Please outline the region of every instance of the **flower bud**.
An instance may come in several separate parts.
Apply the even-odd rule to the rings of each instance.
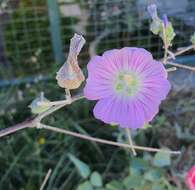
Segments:
[[[29,109],[30,108],[32,113],[37,114],[39,114],[48,110],[51,106],[47,105],[47,103],[51,102],[50,101],[44,97],[43,91],[37,98],[33,100],[31,104],[29,105]],[[45,103],[43,105],[39,104],[41,103]]]
[[[151,30],[153,34],[158,35],[164,40],[165,40],[164,38],[166,38],[166,41],[168,47],[172,45],[172,42],[176,34],[175,35],[174,29],[171,22],[170,23],[166,14],[163,15],[162,19],[159,18],[157,12],[157,6],[154,4],[148,6],[148,11],[152,19],[152,21],[150,25],[150,30]]]
[[[150,25],[150,29],[153,34],[158,35],[160,32],[162,28],[162,22],[160,18],[158,16],[157,12],[157,8],[156,4],[152,4],[147,7],[148,12],[150,15],[152,19],[152,21]]]
[[[166,14],[164,14],[162,18],[163,22],[165,28],[167,28],[169,24],[168,18]]]
[[[170,46],[172,46],[172,42],[176,34],[175,35],[174,29],[172,23],[168,21],[168,19],[166,15],[164,15],[162,21],[165,32],[165,35],[168,48]],[[163,39],[164,38],[163,33],[163,27],[161,32],[160,30],[160,37]]]
[[[162,28],[162,23],[160,19],[156,19],[152,21],[150,25],[150,29],[153,34],[158,35],[160,32]]]
[[[147,7],[148,12],[153,20],[158,19],[157,11],[157,7],[156,4],[152,4]]]
[[[59,86],[63,88],[70,89],[74,89],[78,88],[85,79],[83,73],[78,64],[77,58],[82,48],[85,43],[85,40],[81,35],[75,34],[71,40],[70,45],[69,54],[67,59],[63,66],[61,67],[57,73],[57,74],[56,78]]]
[[[172,46],[172,42],[176,35],[174,31],[174,30],[173,26],[171,22],[169,22],[167,27],[165,28],[166,32],[166,35],[168,46]]]
[[[194,33],[191,37],[192,46],[193,45],[195,45],[195,31]]]

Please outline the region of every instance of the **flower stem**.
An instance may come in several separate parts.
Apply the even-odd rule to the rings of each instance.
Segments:
[[[137,154],[133,146],[133,141],[131,135],[131,129],[127,128],[126,129],[125,128],[126,132],[129,143],[130,144],[133,155],[136,156]]]
[[[168,65],[173,65],[171,66],[179,67],[185,69],[192,70],[190,71],[195,71],[195,67],[193,67],[189,66],[176,63],[171,62],[167,62]]]
[[[66,99],[66,100],[70,100],[71,98],[71,94],[69,89],[65,89]]]
[[[181,49],[174,53],[174,55],[175,57],[184,53],[190,50],[195,48],[195,45],[192,45],[185,47]],[[168,56],[167,60],[168,58],[168,60],[172,59],[172,56]]]
[[[138,146],[120,143],[115,142],[102,139],[98,138],[96,138],[81,134],[58,128],[47,125],[42,124],[40,123],[42,119],[46,117],[52,113],[69,104],[70,104],[69,100],[68,102],[63,102],[62,104],[53,106],[51,108],[44,112],[40,114],[21,123],[11,127],[5,128],[7,129],[0,130],[0,138],[4,136],[8,135],[23,129],[29,128],[33,128],[38,126],[39,128],[43,128],[52,131],[69,135],[83,139],[100,143],[107,144],[120,147],[127,148],[133,148],[139,150],[147,151],[152,152],[162,152],[174,154],[179,154],[182,152],[178,151],[171,151],[154,148]],[[71,103],[81,99],[84,98],[82,94],[78,94],[78,95],[71,98]]]
[[[172,67],[165,70],[168,72],[172,72],[177,70],[177,68],[176,67]]]
[[[46,111],[38,115],[33,117],[34,118],[30,118],[23,122],[13,126],[3,129],[0,130],[0,138],[8,135],[14,133],[23,129],[36,127],[37,125],[37,123],[41,122],[41,120],[54,112],[71,103],[81,99],[84,98],[83,94],[79,94],[77,95],[72,97],[71,100],[72,101],[66,101],[58,105],[53,106]]]
[[[168,45],[167,41],[166,30],[164,24],[162,24],[163,32],[163,36],[164,50],[165,48],[164,54],[163,63],[166,64],[167,62],[168,55],[167,57],[168,51]]]
[[[45,102],[38,102],[38,105],[41,106],[55,106],[65,104],[69,102],[68,100],[59,100],[59,101]]]
[[[116,142],[103,139],[92,137],[78,133],[67,130],[64,129],[51,126],[40,123],[39,128],[45,129],[59,133],[63,133],[64,134],[73,136],[79,138],[95,142],[105,144],[121,147],[126,148],[133,148],[139,150],[147,151],[152,152],[161,152],[173,154],[181,154],[181,152],[179,151],[171,151],[162,149],[146,147],[134,145],[132,145],[121,143]]]
[[[172,58],[175,57],[179,55],[181,55],[186,52],[190,50],[195,49],[195,45],[192,45],[185,47],[179,50],[174,53],[172,54],[174,55],[167,56],[167,59],[165,54],[167,54],[166,51],[166,47],[165,50],[164,59],[160,59],[161,62],[162,60],[164,64],[172,65],[173,66],[181,68],[190,70],[195,71],[195,67],[193,67],[181,64],[169,62],[168,60],[174,59]],[[164,40],[163,41],[164,43]],[[168,52],[168,49],[167,50]],[[166,60],[166,63],[165,62]]]
[[[24,129],[31,127],[34,127],[35,125],[35,121],[34,123],[35,119],[34,121],[35,118],[31,118],[23,122],[13,126],[5,128],[6,129],[1,129],[0,132],[0,138],[16,132],[21,130]]]

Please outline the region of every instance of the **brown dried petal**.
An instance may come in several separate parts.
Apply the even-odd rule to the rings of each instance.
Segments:
[[[75,89],[78,88],[85,79],[85,78],[81,70],[78,65],[78,64],[73,66],[67,63],[65,63],[58,72],[56,78],[59,86],[63,88],[71,89]]]
[[[73,38],[71,40],[69,54],[67,60],[57,73],[57,74],[56,78],[60,87],[70,89],[75,89],[79,87],[84,80],[85,78],[78,64],[77,57],[81,50],[85,42],[85,40],[81,35],[75,34]]]

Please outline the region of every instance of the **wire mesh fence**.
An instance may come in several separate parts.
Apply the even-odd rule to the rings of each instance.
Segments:
[[[168,1],[130,0],[51,0],[3,0],[0,4],[0,51],[1,79],[31,76],[39,73],[46,74],[53,71],[56,66],[55,62],[62,63],[68,53],[69,41],[75,31],[76,32],[83,34],[87,40],[87,44],[82,52],[80,58],[82,64],[86,63],[89,57],[94,54],[101,53],[106,50],[114,48],[119,48],[125,46],[136,46],[143,47],[151,51],[155,57],[160,58],[163,52],[161,40],[149,31],[149,18],[146,9],[147,5],[152,2],[157,2],[161,13],[167,13],[173,23],[177,36],[174,41],[173,49],[189,44],[190,35],[195,31],[195,0]]]

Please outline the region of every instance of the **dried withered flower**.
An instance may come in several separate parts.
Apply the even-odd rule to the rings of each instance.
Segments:
[[[58,84],[60,87],[68,89],[75,89],[79,87],[84,80],[85,78],[82,71],[79,66],[77,58],[82,48],[86,41],[85,40],[82,35],[74,34],[74,35],[70,42],[70,46],[69,53],[68,57],[66,61],[63,65],[59,70],[56,77]]]

